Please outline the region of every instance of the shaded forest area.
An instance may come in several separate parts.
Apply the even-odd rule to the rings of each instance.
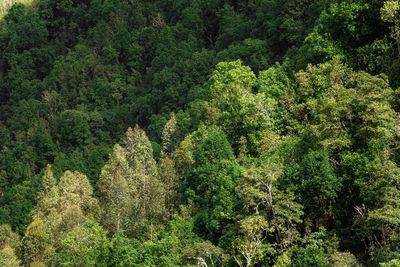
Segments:
[[[0,266],[367,266],[400,266],[400,2],[396,0],[237,0],[36,0],[31,3],[14,3],[0,22]]]

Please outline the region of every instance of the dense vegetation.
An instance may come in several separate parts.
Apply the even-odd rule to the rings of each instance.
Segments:
[[[14,3],[0,23],[0,266],[222,266],[400,266],[400,2],[396,0],[235,0],[37,0],[30,4]]]

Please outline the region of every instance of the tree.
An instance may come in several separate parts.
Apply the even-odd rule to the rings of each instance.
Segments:
[[[54,265],[54,250],[59,247],[61,240],[63,240],[69,231],[84,223],[86,219],[95,217],[98,212],[98,207],[97,200],[92,196],[93,190],[86,176],[76,171],[74,172],[66,171],[57,184],[55,182],[49,165],[42,180],[42,191],[40,194],[40,199],[33,217],[33,221],[28,226],[23,242],[23,248],[24,262],[28,264],[36,262],[45,262],[50,265]]]
[[[273,122],[274,110],[276,102],[266,99],[264,93],[256,94],[252,94],[252,87],[256,85],[256,76],[247,66],[243,66],[240,60],[232,62],[222,62],[217,65],[215,70],[209,80],[205,92],[206,96],[209,101],[205,105],[205,109],[204,121],[209,125],[220,125],[228,137],[234,148],[238,148],[240,141],[240,137],[243,136],[248,140],[252,153],[256,148],[257,138],[266,129],[273,127]]]
[[[107,238],[107,232],[102,229],[97,223],[90,221],[86,221],[82,226],[78,226],[68,233],[66,237],[62,240],[58,255],[58,264],[65,266],[107,266],[109,251],[109,246]]]
[[[400,242],[399,243],[400,231],[400,190],[395,187],[386,187],[382,192],[379,202],[381,203],[377,208],[365,214],[369,237],[370,246],[372,250],[371,253],[372,256],[370,260],[371,264],[377,264],[384,261],[398,258],[400,252],[399,248]]]
[[[61,211],[66,210],[74,206],[76,206],[81,210],[83,214],[90,217],[95,215],[97,211],[97,200],[93,196],[93,189],[86,176],[76,171],[74,172],[66,171],[59,181],[58,186],[59,193],[60,197],[58,207]]]
[[[103,225],[113,234],[121,230],[128,231],[130,224],[131,207],[133,203],[133,198],[135,187],[133,183],[133,175],[125,156],[125,151],[120,145],[115,145],[112,153],[108,161],[102,169],[97,186],[99,193],[100,204],[102,207],[102,217]]]
[[[15,267],[20,266],[21,252],[21,242],[18,234],[14,233],[9,225],[1,225],[0,228],[0,266],[8,266]]]
[[[179,186],[178,182],[179,182],[177,174],[175,170],[175,163],[172,159],[167,156],[167,157],[161,159],[160,170],[160,172],[159,170],[161,180],[165,186],[165,198],[166,208],[168,212],[170,218],[172,218],[174,214],[174,209],[176,202],[178,186]]]
[[[178,144],[178,139],[177,141],[178,135],[177,122],[176,120],[175,113],[171,111],[171,117],[170,119],[165,125],[162,132],[162,155],[165,156],[171,155],[175,149]]]
[[[13,248],[17,253],[20,249],[21,244],[19,235],[15,233],[14,233],[9,225],[1,225],[0,228],[0,248],[4,248],[8,246],[8,247]]]
[[[240,226],[240,230],[239,231],[241,235],[239,236],[234,244],[234,249],[238,251],[245,260],[246,264],[245,266],[248,267],[253,266],[257,263],[262,259],[264,255],[264,251],[269,245],[262,242],[267,238],[267,232],[271,230],[266,219],[258,215],[254,216],[249,216],[239,222]],[[244,266],[240,257],[234,256],[235,260],[240,267]]]
[[[163,221],[165,214],[165,200],[164,196],[165,192],[165,185],[160,181],[156,163],[153,157],[153,151],[151,144],[144,131],[136,124],[134,130],[127,128],[125,146],[126,152],[126,156],[129,166],[132,170],[132,186],[135,188],[133,196],[133,214],[136,218],[133,222],[132,231],[136,237],[147,238],[153,239],[157,232],[154,228],[158,223]]]
[[[53,188],[57,185],[57,181],[53,174],[53,172],[49,163],[46,167],[45,173],[42,178],[41,185],[40,198],[42,199],[48,195]]]
[[[58,125],[59,123],[59,127],[58,133],[59,139],[67,148],[71,148],[76,146],[80,146],[84,145],[88,137],[89,137],[90,129],[88,122],[89,118],[87,114],[84,112],[76,110],[64,110],[60,115]]]
[[[258,85],[260,93],[264,93],[267,98],[272,98],[276,100],[280,100],[285,94],[292,93],[291,91],[293,87],[292,82],[289,78],[283,67],[278,63],[266,70],[260,72],[258,76]]]
[[[211,242],[207,240],[207,241],[196,243],[184,251],[185,256],[187,259],[196,261],[198,266],[219,266],[223,265],[227,263],[228,257],[220,247],[214,246]]]
[[[61,99],[60,94],[53,90],[47,90],[43,92],[42,97],[42,102],[47,105],[49,112],[49,119],[51,120],[53,119],[55,114],[57,113],[61,103]]]
[[[334,210],[333,209],[337,196],[338,192],[342,185],[340,180],[335,174],[328,157],[327,153],[323,151],[311,151],[303,156],[298,162],[294,161],[286,168],[284,175],[280,181],[283,186],[292,190],[295,194],[297,199],[304,207],[306,216],[315,224],[319,224],[320,220],[328,220],[335,215],[333,215]]]
[[[4,247],[5,248],[0,249],[0,266],[14,267],[18,267],[22,265],[21,264],[20,260],[16,257],[14,249],[8,246]]]
[[[330,265],[328,254],[326,253],[327,245],[327,232],[325,228],[321,227],[318,232],[315,232],[309,235],[303,242],[303,246],[299,248],[292,254],[290,266],[299,266],[304,267],[309,266],[324,267]]]
[[[398,1],[394,0],[389,0],[391,1],[385,1],[383,6],[380,11],[382,20],[393,24],[392,35],[396,41],[397,42],[398,50],[398,56],[400,56],[400,4]]]
[[[25,263],[38,263],[43,262],[44,257],[44,253],[46,249],[51,243],[50,236],[47,228],[44,221],[37,217],[28,227],[25,236],[23,239],[23,257]]]
[[[245,170],[242,177],[238,180],[236,189],[243,202],[245,209],[249,214],[240,223],[241,227],[243,228],[241,232],[246,236],[246,242],[242,242],[240,248],[242,253],[246,259],[247,264],[251,264],[252,258],[262,257],[261,249],[267,247],[267,244],[263,243],[264,240],[269,243],[270,249],[274,249],[280,252],[284,252],[294,245],[300,238],[296,226],[302,222],[301,217],[303,214],[303,207],[295,201],[294,194],[288,190],[284,192],[278,188],[278,180],[282,174],[282,166],[276,163],[265,161],[259,166],[252,166]]]
[[[194,152],[194,164],[184,182],[185,194],[186,199],[194,201],[197,211],[195,218],[196,226],[196,231],[200,236],[215,242],[219,239],[223,230],[233,219],[235,207],[235,200],[236,196],[234,190],[235,182],[240,175],[240,168],[234,157],[232,149],[225,134],[217,127],[213,126],[208,129],[206,136],[198,146]]]

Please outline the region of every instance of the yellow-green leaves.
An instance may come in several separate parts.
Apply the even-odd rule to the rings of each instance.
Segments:
[[[34,262],[39,263],[45,262],[49,264],[54,264],[54,250],[69,231],[89,218],[94,218],[98,210],[97,200],[92,196],[93,190],[86,176],[76,171],[74,172],[66,171],[57,184],[52,174],[51,168],[49,165],[42,180],[42,190],[40,197],[32,223],[28,226],[27,231],[23,240],[23,246],[24,260],[29,264]]]
[[[102,209],[102,223],[111,233],[115,233],[119,231],[125,231],[129,230],[130,210],[133,203],[133,193],[135,189],[135,186],[132,180],[132,171],[129,166],[125,156],[126,152],[122,147],[117,144],[114,149],[108,161],[103,168],[101,172],[100,178],[97,184],[99,190],[100,202]]]
[[[400,56],[400,2],[396,0],[388,0],[390,1],[386,1],[381,9],[381,18],[383,21],[388,22],[394,24],[393,26],[392,33],[393,38],[397,41],[398,47],[398,56]]]
[[[255,74],[247,66],[243,66],[240,60],[232,62],[222,62],[217,65],[215,70],[208,83],[207,91],[208,103],[206,104],[205,121],[208,125],[220,125],[230,140],[231,144],[235,147],[239,145],[241,135],[250,140],[251,153],[255,150],[256,137],[262,134],[263,131],[273,126],[273,117],[276,104],[276,100],[272,99],[267,99],[263,93],[255,94],[251,91],[257,82]]]

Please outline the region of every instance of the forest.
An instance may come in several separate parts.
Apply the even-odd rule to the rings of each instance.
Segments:
[[[0,266],[234,266],[317,267],[400,266],[400,0],[45,0],[15,1],[2,1],[0,9]]]

